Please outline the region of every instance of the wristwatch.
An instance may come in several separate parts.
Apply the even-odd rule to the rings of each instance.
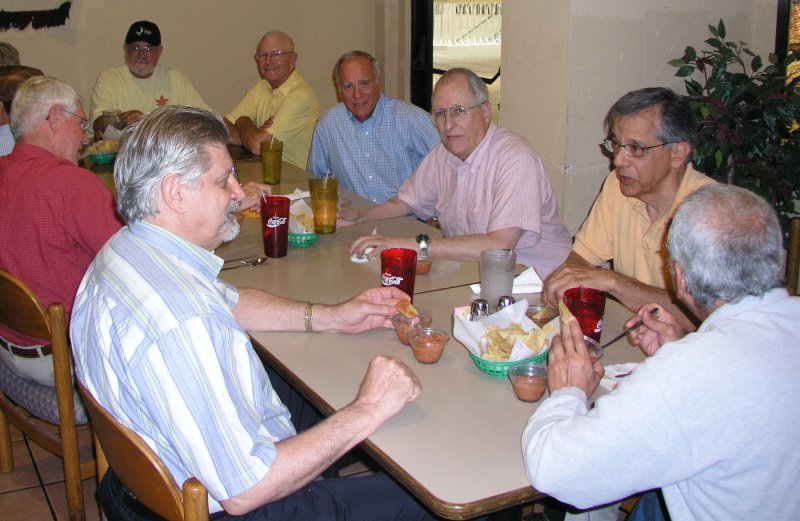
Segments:
[[[418,258],[421,259],[428,259],[428,250],[430,242],[430,239],[428,235],[423,233],[424,234],[420,234],[416,237],[416,241],[419,245],[420,251]]]

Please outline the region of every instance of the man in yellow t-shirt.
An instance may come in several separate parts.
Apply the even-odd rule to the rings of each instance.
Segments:
[[[577,234],[570,255],[564,263],[544,281],[543,300],[554,302],[569,288],[580,286],[596,288],[608,292],[629,309],[636,310],[646,303],[656,302],[679,318],[684,329],[695,330],[694,319],[680,308],[668,289],[671,285],[664,244],[670,220],[680,202],[698,188],[715,181],[693,169],[689,162],[692,155],[694,121],[687,101],[667,88],[647,88],[627,93],[609,109],[605,122],[608,137],[603,144],[613,156],[615,169],[608,177],[586,220]],[[613,270],[599,267],[609,261],[613,262]]]
[[[254,58],[261,78],[226,116],[225,120],[231,135],[231,143],[243,146],[254,154],[260,154],[260,142],[274,138],[283,141],[283,160],[305,170],[313,135],[314,127],[319,114],[319,105],[316,94],[296,69],[297,54],[292,39],[285,33],[271,30],[260,39]]]

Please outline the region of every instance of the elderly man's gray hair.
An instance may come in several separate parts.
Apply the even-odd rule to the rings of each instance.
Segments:
[[[709,307],[719,300],[734,304],[746,296],[760,296],[769,290],[783,285],[782,254],[783,237],[776,212],[765,200],[748,190],[725,184],[715,184],[702,187],[685,199],[676,212],[669,231],[668,246],[672,261],[680,265],[686,280],[687,290],[699,305]]]
[[[437,84],[442,83],[442,86],[454,77],[461,76],[467,81],[474,100],[475,105],[479,105],[489,100],[488,89],[485,83],[477,74],[470,70],[465,68],[452,68],[442,75]]]
[[[55,104],[70,112],[75,112],[80,101],[80,97],[73,87],[57,79],[46,76],[31,77],[19,87],[12,101],[10,117],[10,129],[16,140],[27,134],[40,125],[48,116],[50,110]]]
[[[214,114],[203,109],[174,105],[167,105],[153,110],[125,130],[114,170],[118,214],[129,224],[157,212],[157,196],[162,180],[168,175],[179,175],[184,183],[195,183],[210,167],[211,161],[208,148],[215,146],[226,146],[229,134],[223,120]]]

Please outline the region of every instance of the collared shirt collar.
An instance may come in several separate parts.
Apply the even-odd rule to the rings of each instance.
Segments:
[[[157,225],[143,221],[137,221],[128,225],[132,235],[177,258],[178,261],[183,262],[195,269],[212,281],[216,279],[224,262],[222,258],[207,250]]]
[[[370,129],[379,125],[382,120],[383,115],[385,111],[385,101],[383,93],[381,93],[378,101],[373,112],[368,119],[362,122],[355,118],[355,116],[345,107],[350,121],[355,125],[362,128]]]

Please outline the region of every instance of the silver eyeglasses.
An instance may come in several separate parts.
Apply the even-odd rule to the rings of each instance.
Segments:
[[[151,55],[156,48],[152,46],[144,46],[140,47],[134,44],[127,45],[127,50],[128,54],[135,55],[141,53],[147,56]]]
[[[90,123],[88,119],[84,117],[82,117],[75,113],[63,108],[61,108],[62,111],[79,119],[80,121],[80,127],[83,132],[87,132],[89,128]]]
[[[624,149],[626,155],[635,158],[639,158],[644,155],[645,151],[675,143],[676,142],[670,142],[644,147],[634,143],[622,144],[612,139],[605,139],[601,144],[607,151],[615,155],[618,153],[621,148]]]
[[[276,50],[278,51],[264,52],[255,53],[254,58],[258,61],[278,61],[282,59],[287,56],[294,54],[294,52],[292,51]]]
[[[470,110],[481,106],[484,103],[480,103],[470,107],[456,106],[448,108],[431,111],[431,115],[434,120],[438,122],[443,122],[448,114],[452,120],[461,120],[469,116]]]

